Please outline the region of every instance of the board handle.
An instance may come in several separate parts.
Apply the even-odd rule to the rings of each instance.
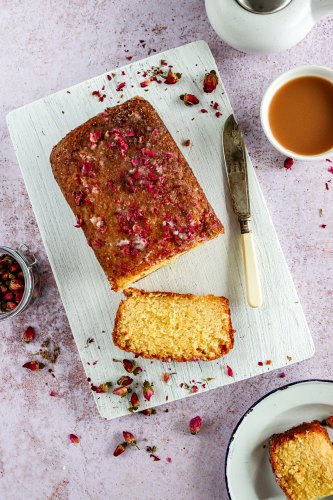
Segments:
[[[244,262],[246,284],[247,298],[248,303],[251,307],[256,308],[260,307],[263,301],[262,294],[261,286],[258,269],[256,257],[253,237],[251,232],[242,234],[241,233]]]

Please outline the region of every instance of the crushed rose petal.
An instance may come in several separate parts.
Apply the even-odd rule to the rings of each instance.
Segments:
[[[190,390],[190,392],[195,393],[197,393],[199,390],[198,386],[194,385],[193,385]]]
[[[171,457],[167,457],[166,460],[168,463],[171,463],[172,461]]]
[[[148,87],[152,82],[152,80],[150,79],[148,79],[142,82],[140,82],[140,87],[143,88]]]
[[[333,166],[332,166],[327,169],[329,173],[333,174]]]
[[[285,378],[286,376],[287,375],[283,372],[279,374],[280,379],[281,378]]]
[[[29,326],[25,331],[23,337],[23,341],[24,339],[25,343],[29,343],[35,339],[36,335],[35,329],[33,327]],[[5,300],[5,297],[4,298]]]
[[[191,143],[190,139],[186,139],[183,143],[184,146],[189,147]]]
[[[120,83],[119,83],[116,89],[116,91],[120,91],[126,86],[126,82],[122,82]]]
[[[73,434],[69,434],[69,438],[72,443],[76,445],[78,445],[80,442],[80,440],[77,435]]]
[[[49,395],[52,397],[56,397],[57,395],[58,394],[54,391],[51,391]]]
[[[295,161],[295,160],[289,157],[285,159],[284,164],[284,168],[288,170],[294,165]]]
[[[154,461],[160,461],[160,458],[154,454],[150,454],[150,457],[153,458]]]
[[[205,93],[209,93],[213,92],[216,88],[218,83],[218,78],[215,70],[211,70],[210,72],[205,75],[203,83],[203,89]]]
[[[228,365],[226,365],[227,375],[231,377],[233,377],[233,372],[232,368]]]
[[[325,419],[325,421],[326,425],[330,428],[333,428],[333,416],[331,416]]]
[[[328,226],[325,224],[321,224],[320,226],[321,228],[325,228]]]
[[[201,111],[200,109],[201,113],[208,113],[207,109],[201,109]]]
[[[76,228],[81,228],[83,224],[83,219],[78,215],[76,215],[76,224],[73,226]]]
[[[215,115],[218,119],[220,116],[222,116],[222,113],[218,111],[215,113]]]
[[[189,423],[189,429],[191,433],[192,434],[194,435],[199,433],[201,429],[202,422],[202,418],[199,416],[195,416],[197,417],[192,418]]]
[[[170,381],[171,375],[169,372],[165,372],[164,374],[163,372],[162,378],[163,382],[167,383],[168,382]]]

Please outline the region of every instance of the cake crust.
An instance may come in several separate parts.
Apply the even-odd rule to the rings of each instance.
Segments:
[[[187,162],[159,116],[151,104],[141,97],[135,97],[119,105],[108,109],[72,131],[53,148],[50,159],[54,176],[67,201],[77,218],[77,226],[82,227],[88,241],[115,291],[123,288],[200,244],[223,233],[223,226],[215,214]]]
[[[123,318],[125,314],[125,307],[128,305],[126,299],[121,301],[117,311],[112,335],[114,343],[121,349],[139,356],[149,359],[156,359],[167,362],[171,361],[182,362],[194,361],[198,360],[209,361],[220,358],[223,355],[227,354],[234,346],[234,335],[235,331],[232,326],[229,304],[229,300],[224,297],[217,297],[213,295],[208,295],[203,297],[199,297],[191,294],[181,294],[170,292],[161,292],[157,291],[151,292],[146,292],[142,290],[131,288],[122,291],[127,298],[136,297],[148,298],[155,297],[159,297],[187,299],[194,301],[198,299],[204,299],[207,303],[215,301],[219,302],[220,307],[227,319],[225,333],[227,339],[226,343],[221,341],[218,349],[216,349],[214,354],[208,357],[202,354],[197,354],[193,360],[193,356],[187,355],[180,356],[172,355],[166,357],[160,354],[148,354],[145,350],[135,351],[127,348],[124,338],[128,332],[124,332],[122,325]],[[145,335],[144,330],[140,334]]]

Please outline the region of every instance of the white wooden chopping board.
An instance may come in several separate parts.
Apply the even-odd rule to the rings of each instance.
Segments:
[[[10,113],[7,118],[10,133],[42,236],[86,374],[96,386],[109,380],[115,385],[118,378],[125,373],[122,364],[112,360],[134,357],[114,346],[111,335],[116,311],[123,294],[112,292],[101,268],[81,230],[74,228],[74,216],[52,175],[49,158],[52,147],[71,130],[104,109],[137,95],[145,97],[157,110],[188,161],[208,198],[225,228],[225,234],[185,254],[172,264],[161,269],[137,283],[137,288],[183,293],[224,295],[229,298],[233,324],[236,330],[234,350],[226,356],[211,362],[166,363],[138,358],[137,363],[144,371],[135,378],[135,389],[141,400],[140,410],[185,397],[191,394],[182,384],[196,381],[200,392],[228,384],[306,359],[315,353],[313,343],[296,291],[250,160],[248,164],[254,234],[262,283],[264,303],[260,309],[251,309],[246,302],[242,253],[239,226],[231,205],[221,152],[221,134],[225,120],[232,111],[220,77],[217,89],[211,95],[202,92],[202,80],[205,73],[217,67],[208,45],[203,41],[198,41],[128,65],[116,71],[110,82],[104,74],[25,106]],[[177,84],[171,85],[153,83],[145,90],[138,84],[145,79],[139,72],[160,64],[162,58],[183,76]],[[128,413],[128,400],[111,394],[96,394],[92,392],[101,415],[109,420]],[[154,383],[155,393],[150,403],[143,401],[141,387],[144,379]],[[189,107],[184,105],[178,97],[185,92],[195,94],[200,100],[200,105]],[[222,116],[217,118],[210,104],[211,100],[218,102]],[[95,89],[107,95],[103,103],[91,95]],[[162,374],[168,370],[174,373],[169,384],[162,381]],[[121,93],[115,89],[122,80],[127,83]],[[226,364],[233,369],[233,377],[227,375]],[[185,139],[191,139],[190,147],[181,146]],[[87,344],[87,338],[93,338],[94,342]],[[202,108],[208,109],[208,113],[201,113]],[[208,383],[203,380],[207,378],[213,378]],[[264,365],[269,358],[271,365]]]

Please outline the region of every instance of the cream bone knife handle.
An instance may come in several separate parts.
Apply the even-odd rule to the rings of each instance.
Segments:
[[[250,220],[240,220],[242,245],[244,262],[245,276],[246,282],[247,300],[249,305],[254,308],[257,308],[261,306],[263,301],[262,297],[262,293],[258,269],[253,237],[250,226]]]

